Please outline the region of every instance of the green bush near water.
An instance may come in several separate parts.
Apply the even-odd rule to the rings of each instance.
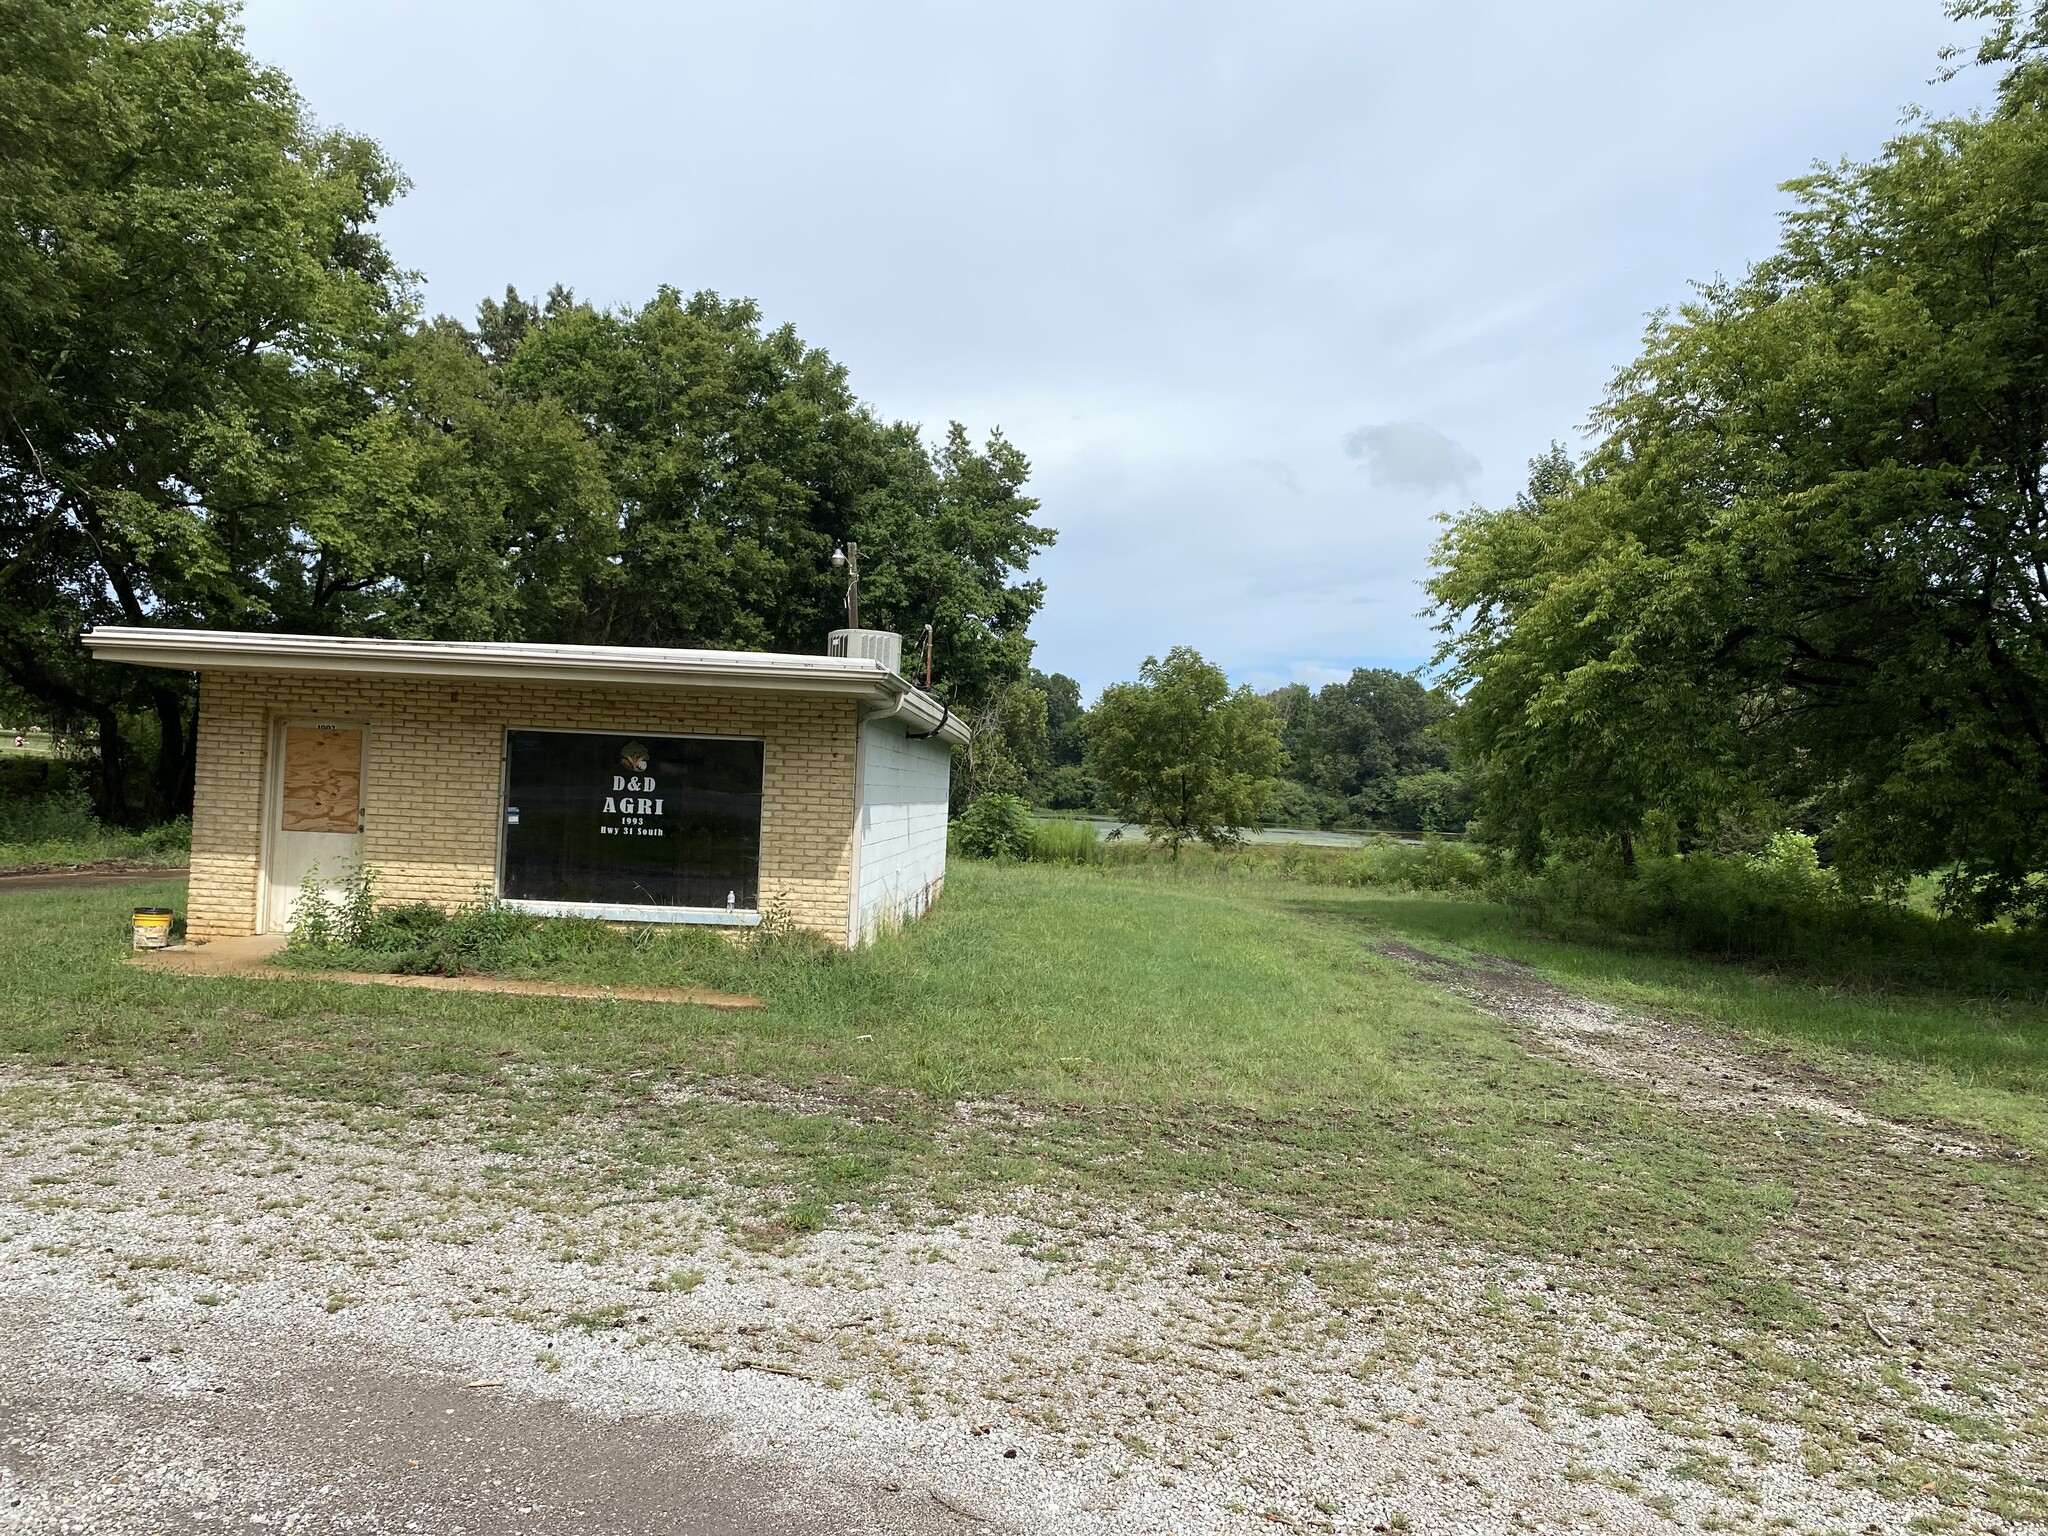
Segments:
[[[959,851],[970,857],[990,859],[1020,859],[1028,856],[1031,844],[1032,824],[1027,806],[1018,796],[1004,793],[984,793],[976,798],[952,825],[952,838]]]

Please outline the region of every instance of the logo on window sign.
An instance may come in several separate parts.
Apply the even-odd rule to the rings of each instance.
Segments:
[[[649,748],[636,741],[629,741],[621,750],[620,761],[626,772],[612,774],[611,791],[604,799],[603,814],[620,818],[616,824],[601,825],[600,832],[607,835],[662,836],[662,829],[649,821],[663,816],[664,800],[654,793],[658,787],[656,776],[647,772],[650,762]]]

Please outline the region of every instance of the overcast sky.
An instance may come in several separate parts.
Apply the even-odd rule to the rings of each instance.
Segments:
[[[1468,3],[1015,4],[557,3],[254,0],[245,15],[252,50],[292,76],[318,116],[380,139],[415,183],[384,225],[399,259],[423,273],[430,307],[468,317],[486,294],[565,283],[599,304],[640,303],[662,283],[749,297],[849,366],[856,391],[890,417],[1002,429],[1029,454],[1056,546],[1036,569],[1048,584],[1037,661],[1095,690],[1181,642],[1261,687],[1425,661],[1433,644],[1418,588],[1438,511],[1509,499],[1551,438],[1572,442],[1611,371],[1633,353],[1647,311],[1684,299],[1688,281],[1738,271],[1773,245],[1782,181],[1821,159],[1872,154],[1912,102],[1949,113],[1985,99],[1985,79],[1929,85],[1942,43],[1970,40],[1941,18],[1939,0],[1472,0]]]

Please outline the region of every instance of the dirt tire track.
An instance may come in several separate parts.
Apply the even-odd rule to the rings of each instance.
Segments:
[[[1567,991],[1525,964],[1499,956],[1477,955],[1469,964],[1391,940],[1378,945],[1379,952],[1411,968],[1427,981],[1466,1000],[1486,1013],[1516,1027],[1525,1039],[1613,1082],[1643,1089],[1698,1113],[1752,1115],[1803,1114],[1848,1126],[1874,1128],[1902,1146],[1939,1155],[1971,1158],[1984,1156],[1983,1148],[1875,1115],[1851,1102],[1839,1086],[1814,1073],[1795,1074],[1780,1063],[1766,1068],[1737,1039],[1693,1025],[1636,1013]]]

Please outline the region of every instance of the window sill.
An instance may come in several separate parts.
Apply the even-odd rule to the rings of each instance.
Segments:
[[[746,909],[705,908],[503,899],[501,904],[508,908],[541,916],[593,918],[608,922],[658,924],[690,924],[737,927],[759,926],[761,919],[759,911]]]

